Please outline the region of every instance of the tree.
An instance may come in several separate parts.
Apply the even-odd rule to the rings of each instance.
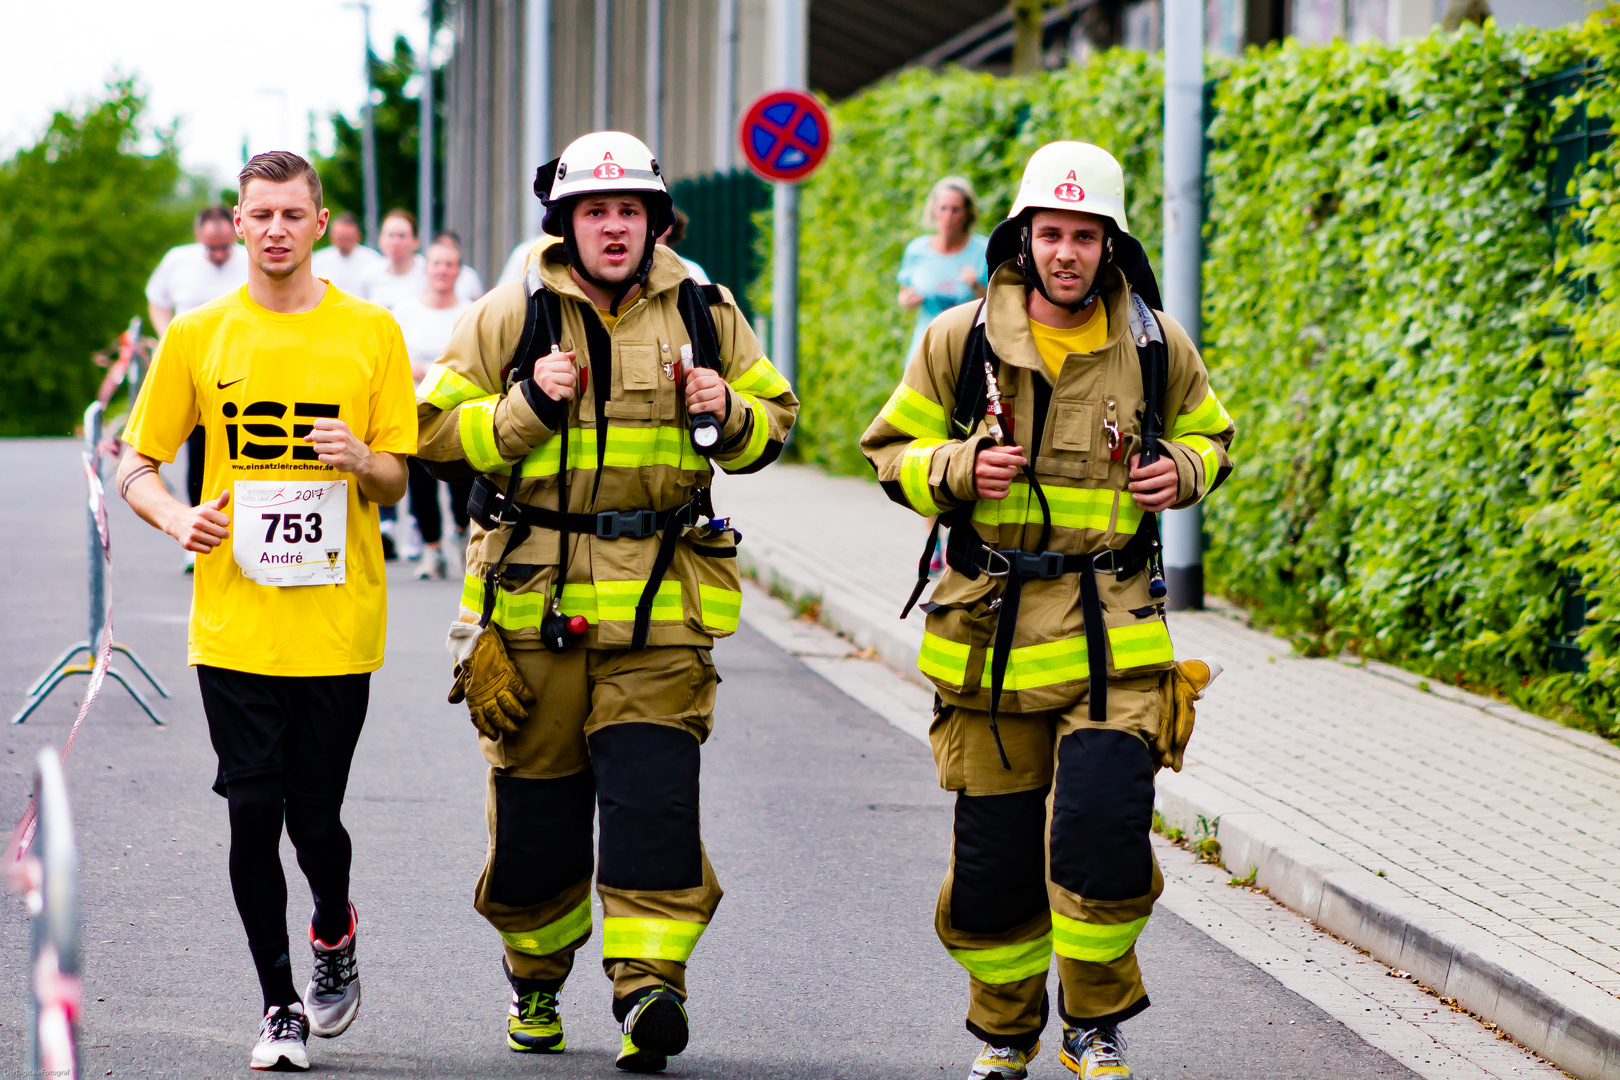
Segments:
[[[173,126],[157,131],[145,125],[146,96],[131,77],[108,83],[106,98],[56,113],[40,140],[0,164],[0,436],[70,434],[102,375],[90,359],[138,314],[145,314],[144,285],[166,249],[190,239],[189,220],[206,196],[203,186],[183,173]],[[140,146],[154,142],[155,153],[143,153]]]
[[[418,205],[418,164],[420,149],[420,96],[407,96],[407,86],[417,74],[417,59],[405,37],[395,38],[392,60],[384,60],[373,54],[370,59],[372,82],[377,103],[373,107],[377,158],[379,213],[402,207],[415,213]],[[315,163],[322,180],[326,205],[335,213],[346,210],[363,217],[361,124],[335,112],[331,117],[334,133],[334,153],[328,157],[317,157]],[[435,71],[435,78],[436,100],[442,101],[442,76]],[[443,220],[436,199],[435,218]]]

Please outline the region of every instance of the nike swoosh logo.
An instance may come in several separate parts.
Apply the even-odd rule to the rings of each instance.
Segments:
[[[245,376],[229,382],[216,382],[216,388],[222,390],[239,382],[244,380]]]

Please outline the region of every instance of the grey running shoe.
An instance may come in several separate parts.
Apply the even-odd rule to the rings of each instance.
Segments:
[[[310,1027],[301,1004],[296,1002],[286,1006],[272,1007],[266,1011],[259,1039],[252,1052],[249,1065],[253,1070],[302,1071],[310,1068],[306,1045]]]
[[[304,996],[310,1015],[309,1029],[314,1035],[331,1039],[342,1034],[353,1021],[361,1002],[361,988],[358,980],[356,960],[357,913],[352,902],[349,907],[350,925],[348,933],[337,943],[329,945],[315,938],[312,927],[311,942],[314,958],[314,970]]]

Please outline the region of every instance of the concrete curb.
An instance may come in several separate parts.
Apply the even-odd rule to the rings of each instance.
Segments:
[[[1195,765],[1180,774],[1163,772],[1158,776],[1158,807],[1165,820],[1196,836],[1198,818],[1213,823],[1225,866],[1240,875],[1253,866],[1258,884],[1283,904],[1488,1021],[1581,1080],[1620,1079],[1620,1000],[1518,947],[1399,888],[1199,778]],[[824,577],[756,532],[739,552],[741,568],[769,589],[773,585],[797,597],[819,598],[821,621],[877,655],[905,677],[928,688],[916,665],[922,638],[921,618],[897,619],[900,597],[869,597]],[[1485,699],[1463,701],[1455,687],[1437,687],[1439,694],[1609,756],[1620,752],[1601,740]],[[1420,677],[1385,664],[1366,664],[1372,673],[1416,686]]]
[[[1602,1080],[1620,1075],[1620,1000],[1531,954],[1405,891],[1203,781],[1191,766],[1181,774],[1161,773],[1157,780],[1159,810],[1167,822],[1195,835],[1198,818],[1215,823],[1224,865],[1238,875],[1255,868],[1256,882],[1282,903],[1390,965],[1409,972],[1415,980],[1495,1024],[1518,1041],[1583,1080]]]

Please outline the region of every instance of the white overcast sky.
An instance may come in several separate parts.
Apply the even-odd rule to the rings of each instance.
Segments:
[[[4,64],[0,64],[0,159],[35,140],[55,110],[94,97],[113,73],[135,74],[149,92],[149,119],[161,125],[178,118],[183,157],[187,167],[229,182],[240,167],[244,135],[251,153],[282,148],[304,153],[308,145],[308,111],[314,108],[320,148],[330,150],[329,113],[335,109],[355,118],[364,93],[361,13],[338,0],[0,0],[0,40],[6,43]],[[404,33],[418,52],[427,35],[424,0],[372,0],[372,41],[379,55],[390,55],[395,34]]]

